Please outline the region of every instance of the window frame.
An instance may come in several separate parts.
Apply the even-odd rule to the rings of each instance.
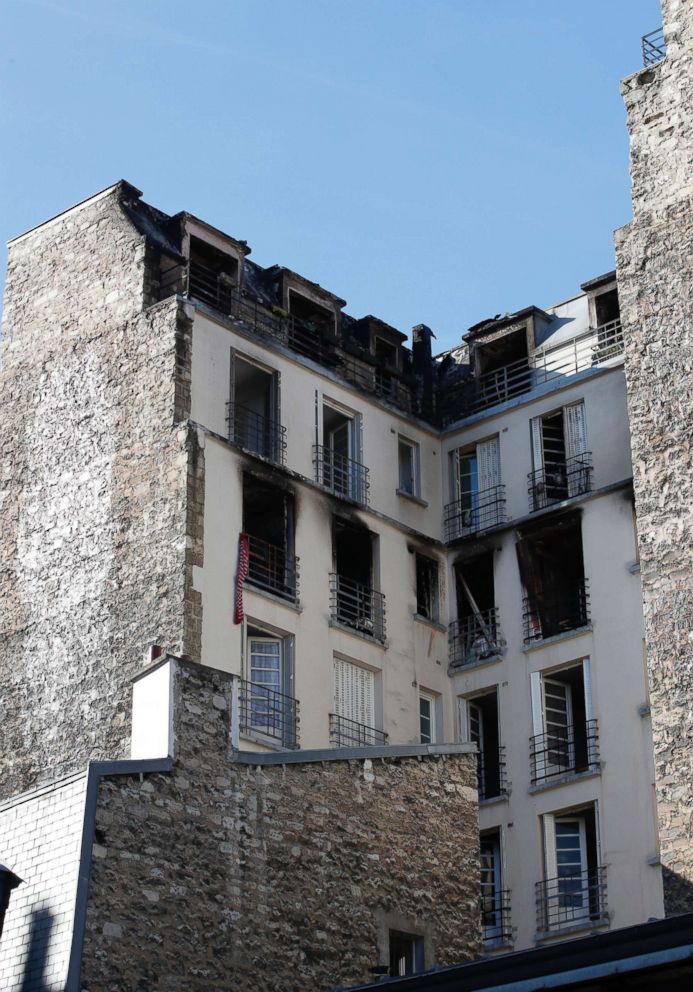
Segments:
[[[429,623],[440,623],[441,577],[440,563],[439,559],[414,551],[415,577],[416,607],[415,616]],[[430,571],[429,587],[430,603],[430,615],[420,609],[423,598],[420,594],[419,581],[420,566],[428,567]]]
[[[418,693],[419,709],[419,738],[421,744],[430,744],[432,745],[437,743],[437,700],[435,695],[429,692],[423,690]],[[424,732],[422,726],[422,721],[427,718],[429,725],[428,740],[424,740]],[[426,718],[422,712],[422,703],[428,704],[429,712]]]
[[[398,470],[398,484],[396,490],[397,494],[416,499],[421,498],[420,487],[420,447],[419,443],[404,435],[398,433],[397,438]],[[410,461],[409,465],[411,478],[411,489],[405,488],[402,484],[402,461],[401,456],[403,447],[409,450]]]

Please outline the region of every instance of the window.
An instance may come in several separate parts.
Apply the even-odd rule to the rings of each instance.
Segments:
[[[585,410],[583,401],[530,420],[533,470],[529,476],[530,510],[537,510],[570,497],[590,491],[592,474],[591,456],[587,449]]]
[[[415,553],[416,577],[417,615],[430,621],[437,622],[439,617],[439,568],[437,560]]]
[[[550,672],[534,672],[530,675],[534,735],[531,740],[532,783],[543,782],[557,776],[599,769],[597,724],[592,713],[590,659],[584,659],[581,663]]]
[[[503,521],[505,504],[504,489],[501,484],[500,451],[499,437],[495,436],[470,448],[461,448],[451,452],[451,477],[452,503],[445,507],[445,520],[446,540],[452,540],[497,525]]]
[[[360,463],[361,451],[361,422],[359,416],[327,403],[323,403],[321,417],[318,423],[316,451],[316,480],[336,495],[345,497],[361,503],[367,502],[368,480],[368,469]]]
[[[293,637],[274,635],[250,625],[248,629],[246,659],[246,677],[241,689],[240,700],[242,732],[278,743],[287,748],[297,748],[297,707],[293,692]]]
[[[374,550],[377,545],[377,537],[363,526],[336,518],[334,522],[334,572],[331,576],[331,598],[332,619],[380,641],[385,640],[385,614],[383,594],[375,589],[375,558]]]
[[[339,746],[363,746],[385,743],[387,735],[376,727],[376,677],[374,672],[340,658],[334,657],[334,710],[330,720],[330,731],[331,741]]]
[[[482,939],[487,945],[512,940],[512,934],[510,929],[508,892],[503,890],[501,844],[500,828],[480,834],[480,876]]]
[[[399,479],[398,492],[412,496],[419,496],[418,467],[418,444],[398,435],[398,455]]]
[[[390,961],[389,976],[394,977],[404,976],[418,973],[424,969],[424,941],[421,936],[394,931],[390,931],[389,940]]]
[[[477,747],[479,798],[483,800],[500,797],[506,794],[504,753],[500,742],[498,697],[496,688],[480,695],[460,700],[460,722],[461,738],[475,743]]]
[[[494,569],[493,551],[473,558],[457,561],[454,566],[457,612],[458,619],[449,624],[450,663],[455,666],[461,666],[499,657],[504,647],[500,629],[498,611],[495,606]]]
[[[606,908],[605,870],[599,863],[598,838],[596,808],[594,804],[571,812],[544,814],[543,819],[545,865],[545,881],[538,886],[539,927],[544,931],[599,920],[605,916]]]
[[[231,359],[231,391],[228,409],[229,435],[231,441],[247,450],[278,463],[284,462],[285,430],[279,422],[279,373],[273,372],[239,356],[232,352]]]
[[[421,693],[419,696],[419,712],[420,742],[423,744],[432,744],[436,743],[436,726],[435,699],[431,694]]]
[[[231,311],[235,288],[238,282],[239,263],[238,259],[191,235],[188,286],[188,291],[191,296],[220,310],[227,313]]]
[[[298,594],[298,560],[294,553],[294,494],[247,473],[243,478],[243,527],[248,537],[249,553],[248,583],[296,603]]]

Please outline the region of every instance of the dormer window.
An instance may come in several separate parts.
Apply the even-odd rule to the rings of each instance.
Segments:
[[[335,315],[333,311],[300,294],[291,288],[288,295],[289,312],[307,331],[317,334],[323,333],[334,334],[335,330]]]
[[[225,313],[231,312],[234,291],[238,285],[239,267],[239,259],[191,235],[188,280],[188,295]]]
[[[376,361],[379,366],[385,367],[393,371],[397,371],[398,367],[398,349],[394,344],[376,336],[374,342],[374,350]]]

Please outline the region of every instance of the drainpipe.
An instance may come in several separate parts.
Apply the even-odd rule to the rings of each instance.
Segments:
[[[4,865],[0,864],[0,938],[2,934],[5,915],[9,903],[11,892],[23,881],[20,878]]]

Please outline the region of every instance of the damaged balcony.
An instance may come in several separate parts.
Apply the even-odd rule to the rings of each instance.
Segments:
[[[526,646],[566,633],[586,628],[590,622],[588,582],[583,578],[571,588],[549,591],[542,594],[523,597],[523,639]]]
[[[387,733],[374,727],[366,725],[337,714],[329,713],[329,729],[330,743],[338,747],[359,747],[383,745],[387,743],[388,737]]]
[[[385,642],[385,598],[383,594],[374,590],[368,586],[333,572],[330,576],[330,608],[332,620],[381,642]]]
[[[451,622],[448,628],[449,662],[451,668],[455,669],[501,658],[502,650],[499,611],[495,607],[475,615],[467,616]]]
[[[296,699],[264,685],[240,679],[238,697],[240,728],[240,733],[253,739],[286,749],[298,749],[299,704]]]

